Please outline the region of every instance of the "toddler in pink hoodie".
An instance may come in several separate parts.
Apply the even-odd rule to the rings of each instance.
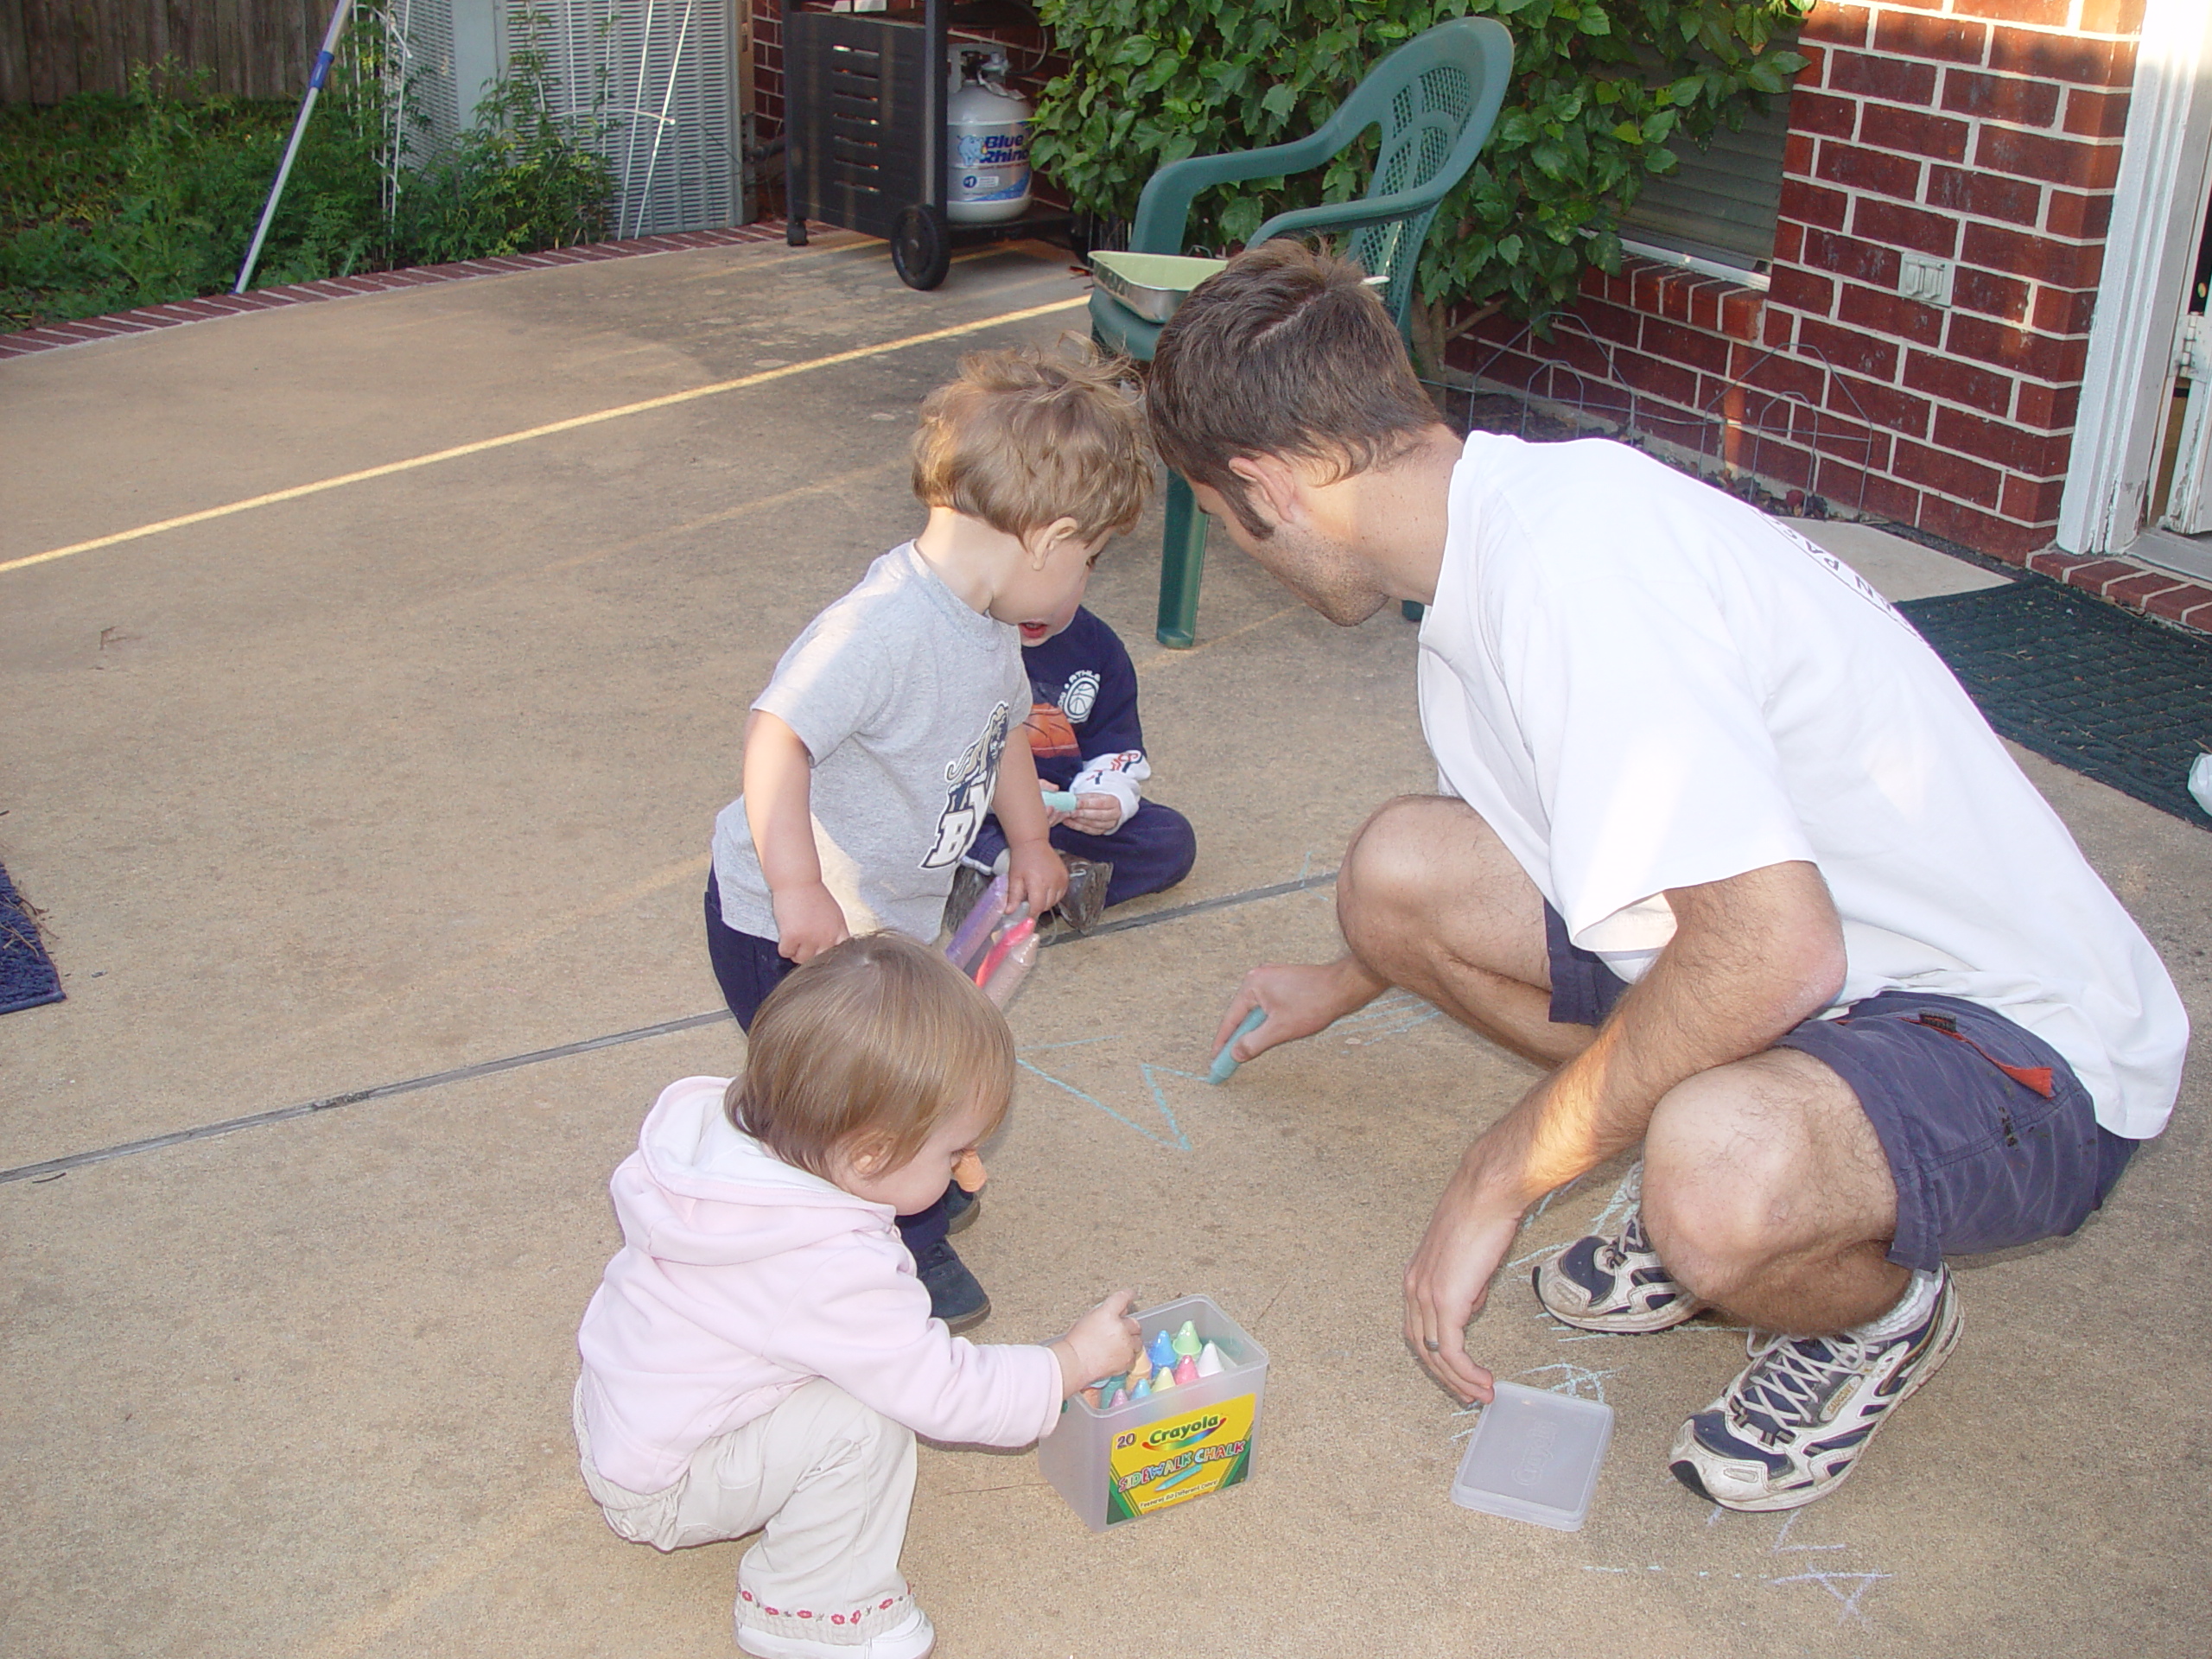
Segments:
[[[915,1434],[945,1442],[1018,1447],[1052,1431],[1064,1400],[1092,1378],[1127,1370],[1138,1349],[1128,1292],[1115,1294],[1049,1345],[974,1345],[936,1320],[893,1219],[925,1208],[944,1192],[954,1163],[997,1128],[1013,1091],[1013,1038],[998,1010],[938,952],[894,933],[842,941],[791,972],[759,1009],[741,1079],[688,1077],[664,1090],[610,1186],[625,1238],[582,1319],[574,1418],[584,1481],[617,1535],[665,1550],[766,1531],[738,1568],[737,1645],[767,1659],[920,1659],[935,1637],[897,1567],[916,1474]]]

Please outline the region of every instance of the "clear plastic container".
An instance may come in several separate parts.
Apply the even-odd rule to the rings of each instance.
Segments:
[[[1268,1363],[1266,1351],[1205,1296],[1192,1296],[1135,1314],[1147,1344],[1163,1327],[1172,1334],[1189,1320],[1202,1341],[1213,1341],[1225,1363],[1221,1373],[1101,1412],[1078,1396],[1067,1402],[1057,1427],[1038,1445],[1039,1465],[1046,1478],[1092,1531],[1152,1514],[1241,1482],[1249,1476]]]
[[[1463,1507],[1568,1531],[1580,1530],[1585,1522],[1615,1421],[1611,1407],[1499,1381],[1493,1402],[1482,1411],[1451,1489],[1452,1501]]]

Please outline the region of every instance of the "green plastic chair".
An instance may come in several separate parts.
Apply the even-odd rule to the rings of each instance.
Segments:
[[[1132,252],[1179,254],[1191,204],[1201,192],[1219,185],[1304,172],[1328,162],[1370,127],[1381,128],[1376,172],[1366,195],[1356,200],[1282,213],[1259,226],[1252,246],[1278,236],[1350,232],[1346,254],[1382,281],[1381,296],[1403,334],[1408,327],[1414,270],[1440,201],[1462,178],[1490,137],[1510,78],[1514,54],[1507,29],[1491,18],[1446,22],[1399,47],[1379,62],[1324,126],[1305,139],[1251,151],[1185,159],[1159,169],[1141,193],[1128,244]],[[1184,478],[1169,474],[1156,638],[1165,645],[1183,649],[1193,644],[1207,525]],[[1094,336],[1103,346],[1149,362],[1161,327],[1096,285],[1089,301]]]

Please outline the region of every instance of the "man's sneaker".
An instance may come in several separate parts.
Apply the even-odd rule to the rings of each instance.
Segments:
[[[943,1320],[950,1331],[957,1333],[976,1326],[988,1318],[992,1307],[987,1293],[946,1241],[941,1240],[924,1251],[917,1262],[918,1278],[930,1292],[932,1315]]]
[[[1847,1479],[1863,1449],[1892,1409],[1932,1376],[1955,1344],[1962,1323],[1958,1298],[1945,1271],[1928,1314],[1913,1328],[1888,1338],[1865,1338],[1848,1332],[1818,1338],[1756,1335],[1748,1343],[1751,1361],[1712,1406],[1686,1421],[1672,1446],[1670,1470],[1691,1491],[1732,1510],[1768,1511],[1796,1508],[1821,1497]]]
[[[1705,1306],[1669,1275],[1646,1240],[1641,1218],[1639,1166],[1629,1192],[1630,1211],[1617,1236],[1586,1235],[1531,1270],[1538,1301],[1555,1319],[1582,1329],[1622,1334],[1656,1332],[1677,1325],[1694,1316]]]

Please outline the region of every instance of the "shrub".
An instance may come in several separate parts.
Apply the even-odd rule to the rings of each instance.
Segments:
[[[50,110],[9,108],[0,122],[0,326],[17,327],[225,291],[230,287],[280,156],[295,110],[288,104],[207,95],[205,79],[166,65],[134,69],[127,95],[82,93]],[[377,264],[386,243],[378,212],[376,156],[343,100],[309,130],[264,251],[261,282],[281,283],[339,274]]]
[[[209,95],[207,79],[167,63],[134,69],[127,95],[80,94],[52,109],[0,108],[0,328],[14,328],[228,291],[236,277],[296,114],[296,104]],[[601,124],[558,117],[537,14],[520,14],[509,73],[480,104],[472,128],[416,168],[402,168],[387,102],[380,11],[367,6],[318,103],[252,277],[264,287],[408,264],[438,263],[569,245],[607,234],[614,189],[611,168],[592,148]]]
[[[1805,60],[1774,38],[1802,20],[1807,0],[1040,0],[1039,9],[1072,66],[1045,90],[1036,118],[1032,156],[1068,190],[1077,207],[1105,218],[1129,218],[1143,183],[1158,167],[1186,156],[1264,147],[1317,129],[1385,51],[1454,16],[1497,16],[1515,37],[1514,79],[1490,144],[1443,206],[1422,258],[1416,291],[1425,302],[1501,301],[1517,315],[1536,318],[1571,302],[1586,265],[1619,269],[1618,219],[1649,177],[1673,168],[1680,145],[1698,143],[1786,86]],[[1198,245],[1240,243],[1277,211],[1359,195],[1373,171],[1371,137],[1316,175],[1224,188],[1198,198],[1188,236]]]

